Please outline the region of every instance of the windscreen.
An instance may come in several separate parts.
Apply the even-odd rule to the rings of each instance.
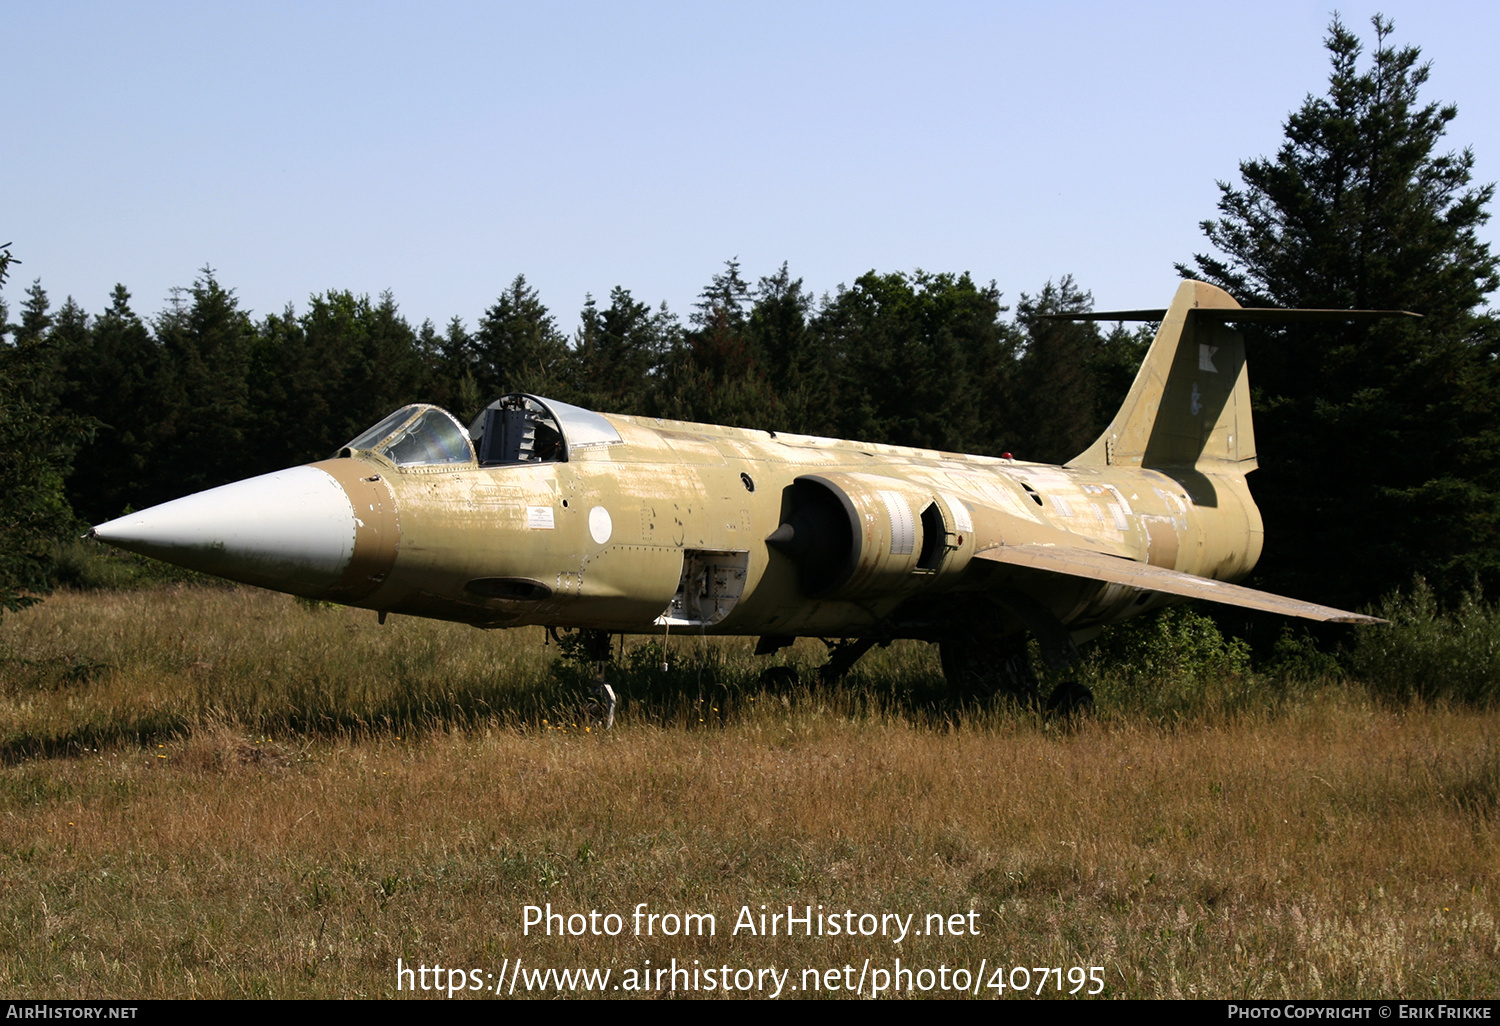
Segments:
[[[397,410],[346,444],[345,448],[353,450],[372,450],[388,437],[400,426],[412,418],[422,407],[418,405],[409,405]]]
[[[349,449],[374,449],[402,467],[461,464],[474,461],[473,449],[467,435],[455,419],[445,411],[432,406],[412,405],[399,410],[348,444]]]

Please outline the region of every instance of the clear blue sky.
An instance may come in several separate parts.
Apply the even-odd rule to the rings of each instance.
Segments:
[[[21,261],[4,293],[13,310],[37,276],[57,304],[68,294],[97,314],[117,281],[131,289],[138,313],[154,313],[205,264],[259,316],[328,289],[392,293],[411,321],[475,320],[517,273],[524,273],[568,330],[588,291],[603,300],[616,284],[685,316],[703,284],[733,256],[752,280],[786,263],[815,292],[829,291],[869,270],[966,271],[1014,296],[1070,272],[1103,309],[1165,304],[1175,284],[1172,264],[1204,248],[1198,222],[1215,214],[1216,179],[1235,179],[1238,161],[1275,152],[1286,113],[1326,85],[1328,6],[1311,3],[523,3],[78,3],[8,0],[0,11],[7,130],[0,167],[0,237]],[[1338,10],[1369,41],[1369,16],[1379,9],[1396,21],[1396,42],[1418,44],[1435,68],[1425,96],[1460,106],[1448,143],[1475,149],[1479,182],[1500,179],[1499,4],[1361,0]]]

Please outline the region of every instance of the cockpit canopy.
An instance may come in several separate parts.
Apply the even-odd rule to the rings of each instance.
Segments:
[[[385,456],[397,465],[404,467],[471,463],[475,458],[473,448],[467,435],[457,420],[440,408],[424,404],[414,404],[399,409],[347,444],[344,450],[372,450]]]
[[[476,462],[488,466],[535,462],[566,461],[573,451],[622,442],[619,433],[603,416],[578,407],[525,394],[510,394],[493,401],[466,432],[454,417],[438,407],[418,403],[399,409],[342,447],[344,455],[359,450],[379,452],[400,467],[441,466]]]
[[[619,433],[605,418],[594,412],[553,400],[522,394],[510,394],[493,401],[475,420],[468,431],[479,451],[479,462],[484,466],[531,462],[567,461],[575,451],[622,442]]]

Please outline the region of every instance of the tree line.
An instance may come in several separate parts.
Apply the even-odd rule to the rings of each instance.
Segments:
[[[503,392],[526,391],[599,410],[893,442],[958,451],[1015,453],[1054,463],[1086,446],[1128,383],[1148,338],[1144,333],[1044,321],[1041,312],[1088,308],[1091,299],[1066,278],[1022,299],[1011,319],[994,285],[979,286],[967,275],[871,272],[817,302],[785,267],[751,285],[733,260],[709,282],[686,322],[615,287],[606,306],[587,300],[569,333],[520,275],[471,327],[456,317],[442,330],[407,322],[389,292],[376,299],[335,290],[311,297],[305,308],[254,318],[240,308],[234,293],[207,269],[160,314],[143,319],[121,285],[103,313],[89,314],[70,298],[54,311],[40,282],[31,284],[11,332],[12,344],[34,354],[36,379],[51,408],[88,427],[88,437],[75,440],[65,495],[75,513],[92,522],[239,478],[325,457],[396,407],[417,400],[442,405],[466,422]],[[1066,383],[1051,368],[1072,367]],[[1033,415],[1039,400],[1049,415]]]
[[[215,485],[326,456],[398,405],[433,401],[466,421],[499,393],[523,390],[607,412],[629,413],[1063,462],[1092,442],[1122,400],[1150,338],[1149,329],[1047,320],[1046,314],[1090,310],[1092,297],[1068,275],[1007,304],[997,287],[958,273],[870,272],[817,297],[785,266],[751,280],[733,259],[709,279],[685,319],[616,286],[602,303],[589,296],[569,330],[519,274],[474,323],[410,324],[392,296],[330,291],[257,320],[207,268],[161,312],[142,317],[119,285],[104,310],[91,314],[70,298],[54,309],[40,280],[27,288],[14,318],[0,301],[0,574],[10,606],[44,587],[46,540],[60,532]],[[1366,61],[1361,40],[1336,20],[1326,40],[1332,66],[1328,88],[1287,118],[1285,143],[1274,157],[1242,162],[1239,185],[1222,183],[1218,217],[1202,223],[1214,251],[1177,266],[1182,274],[1219,284],[1246,306],[1407,309],[1423,314],[1421,322],[1246,330],[1261,470],[1250,479],[1268,530],[1259,584],[1292,594],[1354,607],[1425,574],[1440,591],[1500,582],[1500,328],[1484,304],[1499,282],[1496,259],[1475,233],[1486,221],[1494,187],[1472,184],[1473,155],[1439,148],[1456,108],[1420,99],[1428,71],[1416,47],[1392,45],[1390,23],[1375,19],[1375,50]]]

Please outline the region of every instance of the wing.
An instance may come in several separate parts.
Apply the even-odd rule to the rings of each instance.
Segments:
[[[1127,586],[1141,590],[1159,592],[1322,621],[1378,624],[1388,622],[1371,616],[1337,609],[1159,567],[1117,556],[1078,548],[1023,544],[995,547],[974,553],[976,558]]]

